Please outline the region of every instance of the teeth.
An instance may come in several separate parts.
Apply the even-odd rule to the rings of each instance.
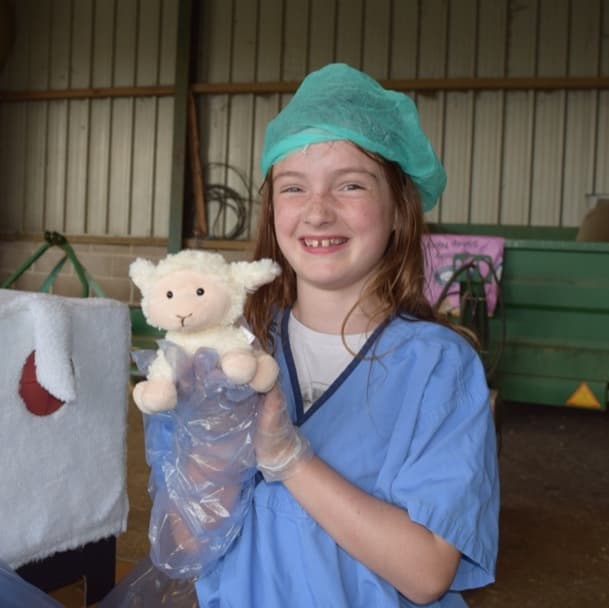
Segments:
[[[326,247],[332,246],[339,245],[345,242],[345,239],[334,238],[332,239],[305,239],[304,241],[306,246],[311,248]]]

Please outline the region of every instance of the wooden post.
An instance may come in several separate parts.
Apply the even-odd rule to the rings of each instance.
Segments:
[[[192,0],[179,0],[178,15],[178,32],[176,54],[175,89],[174,104],[172,167],[170,197],[170,209],[168,243],[168,253],[174,253],[182,249],[183,229],[184,187],[185,173],[188,98],[190,82],[190,55]]]
[[[197,115],[194,97],[191,91],[189,95],[188,106],[188,126],[189,156],[195,208],[194,237],[203,238],[207,236],[207,226],[204,191],[203,180],[200,156],[200,144],[198,132],[198,126]]]

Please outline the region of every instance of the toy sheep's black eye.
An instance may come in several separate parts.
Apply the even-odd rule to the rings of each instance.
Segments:
[[[204,295],[205,292],[203,288],[201,288],[201,287],[197,289],[196,292],[197,295],[200,296]]]
[[[169,299],[173,298],[173,294],[174,295],[172,291],[170,290],[166,292],[166,297]]]

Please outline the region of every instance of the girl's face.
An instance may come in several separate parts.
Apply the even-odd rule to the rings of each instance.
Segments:
[[[343,290],[358,297],[365,282],[374,272],[385,251],[394,223],[395,208],[383,167],[348,141],[336,141],[313,144],[279,161],[273,168],[273,197],[274,223],[278,243],[284,255],[296,273],[299,290],[308,286],[323,290]]]

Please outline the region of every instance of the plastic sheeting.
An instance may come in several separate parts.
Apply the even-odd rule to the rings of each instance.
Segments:
[[[147,557],[138,563],[128,575],[119,581],[116,587],[99,604],[99,608],[198,608],[199,605],[193,580],[177,579],[171,579],[155,567]],[[43,604],[42,608],[47,608]]]
[[[151,468],[149,491],[153,502],[149,530],[151,547],[150,558],[155,567],[172,579],[191,579],[205,574],[225,552],[240,532],[244,516],[250,506],[255,484],[256,462],[254,448],[255,423],[261,396],[247,385],[235,385],[217,368],[218,354],[213,350],[201,348],[192,357],[176,345],[167,341],[159,341],[159,347],[174,370],[178,394],[178,403],[176,409],[144,417],[147,462]],[[155,355],[155,351],[140,351],[133,356],[139,369],[144,373]]]

